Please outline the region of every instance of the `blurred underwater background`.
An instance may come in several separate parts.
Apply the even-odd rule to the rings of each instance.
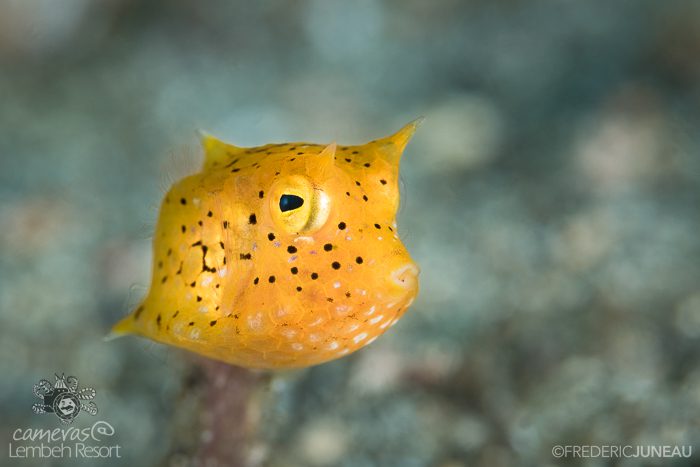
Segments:
[[[700,454],[700,3],[691,1],[455,0],[260,1],[0,0],[0,443],[1,465],[198,465],[387,467],[697,465]],[[152,233],[161,197],[171,182],[199,167],[201,156],[196,130],[202,129],[241,147],[288,141],[360,143],[392,133],[419,114],[427,117],[403,157],[399,232],[421,270],[421,295],[403,319],[378,341],[349,357],[304,370],[274,374],[233,369],[141,338],[101,339],[143,294],[150,279]],[[97,391],[98,419],[110,422],[122,456],[103,459],[8,458],[15,429],[60,427],[58,420],[32,413],[34,383],[64,372]],[[554,445],[694,446],[692,458],[558,458],[551,453]],[[83,414],[75,426],[90,426],[94,419]]]

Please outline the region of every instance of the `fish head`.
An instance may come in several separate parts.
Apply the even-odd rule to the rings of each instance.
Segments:
[[[408,253],[397,232],[396,215],[399,204],[399,162],[404,148],[417,125],[413,122],[394,135],[359,146],[313,145],[290,143],[290,148],[266,162],[274,165],[274,177],[255,180],[249,190],[255,193],[265,192],[247,209],[257,212],[254,242],[256,246],[250,271],[243,279],[246,283],[235,300],[248,314],[243,326],[252,340],[268,339],[270,334],[278,334],[282,342],[288,336],[299,353],[308,352],[309,358],[331,359],[334,353],[347,353],[363,346],[396,322],[417,295],[419,269]]]

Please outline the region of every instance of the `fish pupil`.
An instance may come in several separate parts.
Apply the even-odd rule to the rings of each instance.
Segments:
[[[292,210],[297,209],[303,205],[304,201],[301,197],[294,195],[287,194],[283,194],[280,199],[279,205],[282,212],[284,212]]]

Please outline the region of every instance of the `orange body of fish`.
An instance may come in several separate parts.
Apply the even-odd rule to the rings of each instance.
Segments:
[[[288,368],[308,366],[339,358],[367,345],[399,320],[418,293],[418,270],[398,236],[395,217],[399,202],[398,174],[400,158],[418,123],[413,121],[394,135],[357,146],[322,145],[305,143],[272,144],[251,148],[240,148],[204,135],[205,162],[201,171],[176,183],[164,197],[153,241],[154,255],[153,275],[149,291],[139,307],[113,327],[114,334],[133,333],[243,367],[256,368]]]

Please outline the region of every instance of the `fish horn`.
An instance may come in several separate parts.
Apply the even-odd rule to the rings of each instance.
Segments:
[[[373,143],[378,146],[378,151],[382,157],[392,164],[398,164],[405,148],[418,127],[424,122],[424,117],[419,117],[404,126],[397,132],[389,136],[377,140]]]
[[[306,168],[309,175],[314,177],[323,178],[332,173],[331,171],[335,164],[335,157],[337,146],[338,145],[334,142],[324,147],[318,155],[307,159]]]
[[[230,161],[234,156],[243,152],[243,148],[238,147],[220,140],[212,135],[200,130],[198,131],[201,143],[204,150],[204,169],[208,169],[220,165],[224,165]]]

